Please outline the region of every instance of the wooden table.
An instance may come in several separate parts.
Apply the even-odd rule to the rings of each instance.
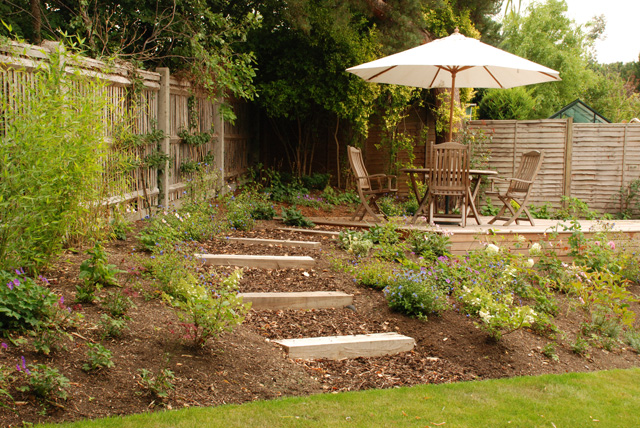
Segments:
[[[494,176],[498,174],[496,171],[490,170],[486,170],[470,169],[470,174],[469,207],[478,224],[482,224],[479,218],[475,203],[483,177],[490,176]],[[426,180],[432,168],[404,168],[399,171],[408,174],[411,180],[412,188],[417,200],[420,202],[416,217],[424,211],[425,207],[424,207],[428,191],[422,197],[419,195],[416,177],[417,174],[423,174]]]

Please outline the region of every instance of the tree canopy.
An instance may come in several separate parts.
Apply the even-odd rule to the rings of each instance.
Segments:
[[[510,52],[559,71],[562,81],[535,85],[522,89],[484,91],[484,97],[480,103],[481,118],[503,119],[546,118],[576,99],[580,98],[610,120],[615,122],[629,119],[640,114],[640,100],[622,73],[596,64],[592,45],[604,31],[605,22],[602,17],[596,17],[583,28],[566,16],[567,6],[564,0],[548,0],[544,3],[531,3],[522,14],[512,12],[505,15],[501,47]],[[625,69],[630,77],[633,72],[633,65]]]

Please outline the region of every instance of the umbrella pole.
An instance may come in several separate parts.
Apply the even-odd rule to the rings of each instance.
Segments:
[[[454,100],[455,83],[456,75],[456,71],[451,71],[452,77],[452,84],[450,98],[450,123],[449,136],[448,140],[449,142],[453,141],[452,136],[453,122]]]

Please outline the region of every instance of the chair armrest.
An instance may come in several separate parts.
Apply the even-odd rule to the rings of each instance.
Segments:
[[[369,176],[369,179],[374,180],[377,182],[377,189],[383,189],[385,188],[390,190],[395,188],[392,185],[392,181],[397,179],[398,178],[394,175],[379,174],[376,174]],[[386,185],[385,187],[384,181],[386,181]],[[374,187],[373,184],[372,182],[372,187]]]
[[[495,188],[495,183],[498,182],[509,182],[509,178],[499,177],[489,177],[488,179],[490,183],[490,190],[485,192],[486,193],[497,193],[500,191],[499,190]]]

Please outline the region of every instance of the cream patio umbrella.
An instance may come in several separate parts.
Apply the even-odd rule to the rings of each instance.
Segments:
[[[370,82],[384,83],[425,88],[451,88],[451,94],[449,141],[452,141],[453,115],[453,92],[456,87],[491,88],[507,88],[551,81],[560,81],[559,72],[460,34],[456,28],[452,35],[376,60],[350,68],[346,70]]]

